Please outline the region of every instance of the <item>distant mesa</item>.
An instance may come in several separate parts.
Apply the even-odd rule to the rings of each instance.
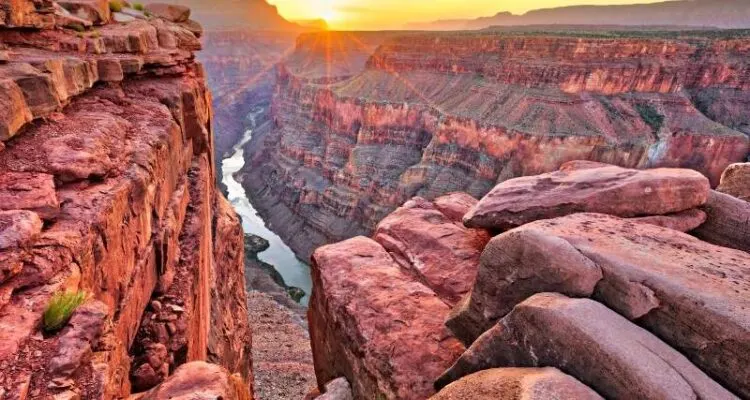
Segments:
[[[508,12],[500,12],[493,16],[474,19],[458,19],[409,24],[406,28],[418,30],[472,30],[483,29],[495,26],[542,25],[592,25],[659,26],[675,25],[732,29],[750,27],[750,8],[745,0],[685,0],[643,4],[596,6],[573,6],[535,10],[518,16]]]

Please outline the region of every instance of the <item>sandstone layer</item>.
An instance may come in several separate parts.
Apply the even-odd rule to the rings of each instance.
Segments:
[[[255,206],[303,259],[318,246],[358,235],[370,235],[385,216],[412,197],[420,196],[430,200],[456,190],[481,198],[498,183],[517,177],[554,171],[567,161],[582,159],[605,162],[628,168],[678,167],[695,169],[707,176],[714,187],[728,164],[744,161],[748,154],[748,118],[745,112],[750,86],[746,53],[750,42],[744,34],[691,32],[663,35],[583,36],[579,34],[494,32],[474,33],[393,33],[383,36],[341,32],[302,35],[293,54],[277,67],[276,86],[271,108],[272,124],[254,133],[245,153],[253,157],[244,170],[244,185]]]
[[[250,337],[244,283],[242,230],[236,215],[215,188],[211,99],[201,65],[195,62],[193,52],[201,48],[194,31],[166,20],[142,16],[125,23],[114,23],[106,1],[18,1],[0,3],[0,42],[9,56],[0,63],[0,197],[14,229],[1,229],[0,304],[0,390],[20,398],[58,398],[115,399],[154,387],[189,361],[212,361],[236,375],[237,398],[251,398]],[[52,295],[63,290],[86,292],[89,299],[62,331],[42,333],[42,315]],[[194,381],[192,390],[201,390]]]

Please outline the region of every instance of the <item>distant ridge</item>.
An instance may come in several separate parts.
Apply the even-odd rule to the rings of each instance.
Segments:
[[[542,25],[600,25],[645,26],[652,25],[667,26],[672,25],[725,28],[750,28],[750,0],[683,0],[646,4],[595,6],[573,6],[535,10],[518,16],[508,12],[500,12],[493,16],[474,19],[440,20],[426,23],[416,23],[408,25],[407,29],[424,30],[472,30],[483,29],[495,26]]]
[[[276,6],[270,5],[264,0],[147,0],[147,2],[163,1],[168,3],[184,5],[192,8],[192,18],[200,22],[206,30],[231,30],[244,29],[258,31],[274,31],[297,32],[321,30],[320,23],[302,25],[288,21],[279,14]]]

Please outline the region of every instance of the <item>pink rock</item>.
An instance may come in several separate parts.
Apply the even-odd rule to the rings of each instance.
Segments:
[[[455,310],[447,323],[457,336],[470,343],[510,311],[514,305],[539,292],[555,292],[576,297],[591,297],[652,332],[667,343],[683,352],[694,363],[730,389],[741,395],[749,395],[750,371],[740,366],[750,363],[750,316],[745,310],[750,309],[750,253],[716,246],[677,231],[600,214],[575,214],[569,216],[531,223],[493,238],[484,251],[475,284],[470,294]]]
[[[635,325],[598,302],[588,299],[574,299],[555,293],[542,293],[529,298],[519,304],[500,322],[482,335],[440,379],[436,385],[441,386],[458,378],[487,368],[508,367],[555,367],[579,380],[607,398],[616,399],[736,399],[736,397],[694,365],[683,355],[646,330]]]
[[[10,249],[24,246],[28,244],[38,236],[42,229],[42,221],[36,213],[29,211],[0,211],[0,250]]]
[[[38,173],[0,172],[0,210],[28,210],[37,213],[41,218],[46,220],[53,219],[59,214],[59,202],[55,190],[53,175]]]
[[[61,377],[66,378],[72,376],[90,354],[101,334],[108,311],[107,306],[97,301],[91,301],[76,309],[66,327],[59,335],[59,340],[56,352],[49,362],[48,371],[55,378]]]
[[[470,211],[479,201],[467,193],[459,192],[457,193],[452,193],[435,199],[433,203],[437,209],[450,219],[456,222],[462,222],[464,215]]]
[[[631,170],[613,166],[603,166],[598,168],[570,169],[534,176],[512,179],[497,186],[466,215],[464,220],[467,226],[499,230],[505,230],[538,220],[557,217],[579,212],[593,212],[625,217],[633,217],[674,213],[698,207],[706,202],[710,188],[709,180],[699,173],[691,170],[675,169]]]
[[[704,211],[697,209],[693,209],[682,212],[664,215],[633,218],[629,219],[636,222],[649,224],[684,232],[689,232],[699,227],[706,222],[707,216]]]
[[[249,388],[238,378],[232,375],[225,369],[219,366],[200,361],[185,364],[175,370],[174,374],[167,379],[164,383],[143,395],[140,400],[193,400],[197,397],[208,399],[239,400],[252,400],[252,394]]]
[[[57,0],[57,3],[74,15],[98,25],[106,24],[110,20],[111,16],[109,4],[109,0]]]
[[[482,250],[490,239],[488,232],[482,230],[468,229],[456,222],[457,218],[451,219],[437,209],[435,205],[421,198],[414,198],[388,216],[377,226],[373,238],[379,243],[403,266],[412,274],[416,275],[420,281],[432,289],[442,300],[451,305],[459,301],[470,289],[473,284]],[[454,211],[469,206],[463,197],[455,196],[460,202],[451,202],[449,198],[441,200],[443,207]],[[454,217],[461,213],[454,213]]]
[[[319,248],[313,256],[313,277],[314,287],[308,315],[316,374],[320,387],[333,379],[344,376],[350,381],[355,399],[381,396],[404,399],[425,399],[434,393],[433,382],[464,350],[462,345],[448,333],[442,322],[450,309],[431,290],[404,272],[381,246],[369,238],[359,237],[340,243]]]
[[[538,400],[561,399],[592,400],[602,400],[601,396],[579,381],[555,368],[496,368],[482,371],[466,376],[452,383],[429,400],[494,400],[498,399],[513,400]]]
[[[745,201],[723,193],[712,191],[706,204],[703,208],[707,215],[706,222],[696,229],[693,233],[703,240],[717,245],[745,251],[750,253],[750,202]]]

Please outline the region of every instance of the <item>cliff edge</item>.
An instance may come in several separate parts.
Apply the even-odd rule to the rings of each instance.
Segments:
[[[172,398],[188,388],[231,399],[252,399],[251,351],[245,287],[243,234],[239,219],[215,186],[211,99],[202,66],[193,57],[200,48],[201,27],[189,18],[189,8],[150,3],[145,13],[127,6],[113,13],[107,1],[93,0],[2,0],[0,6],[0,275],[0,397],[17,399],[54,398],[114,399],[153,389],[142,398]],[[60,330],[47,330],[42,317],[55,293],[84,293],[87,299]]]

